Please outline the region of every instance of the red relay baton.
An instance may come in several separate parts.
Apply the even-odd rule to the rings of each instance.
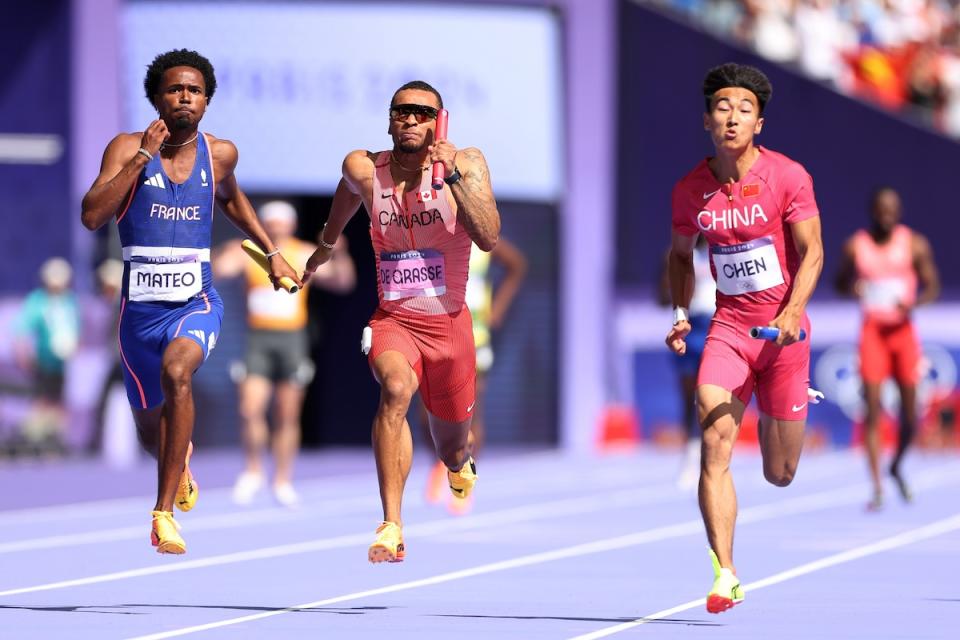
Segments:
[[[440,109],[437,115],[434,141],[446,140],[448,128],[448,111],[445,109]],[[434,190],[442,190],[444,183],[444,177],[445,170],[442,162],[434,162],[432,170],[432,180],[431,185]]]

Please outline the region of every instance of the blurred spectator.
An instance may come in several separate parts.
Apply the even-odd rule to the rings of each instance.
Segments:
[[[960,139],[960,1],[950,0],[646,0],[659,5],[666,4],[692,17],[706,29],[738,40],[766,58],[779,63],[795,63],[808,75],[882,107],[911,115],[926,124]]]
[[[112,395],[124,398],[123,375],[119,351],[116,347],[120,307],[120,296],[123,274],[123,262],[115,259],[106,259],[96,268],[96,277],[100,304],[109,310],[109,319],[104,318],[105,330],[104,342],[109,346],[104,351],[110,362],[98,395],[93,431],[88,442],[88,449],[90,453],[104,452],[113,462],[117,462],[115,447],[118,443],[114,434],[127,428],[132,435],[134,426],[132,420],[126,420],[128,413],[124,408],[122,424],[114,426],[111,421],[117,419],[113,412],[108,412],[108,405]],[[126,461],[134,460],[139,454],[139,447],[132,437],[125,448],[126,454],[122,456]],[[111,441],[105,443],[105,437]]]
[[[31,374],[35,406],[21,428],[19,445],[25,450],[36,453],[63,452],[63,432],[66,423],[63,403],[64,371],[66,362],[77,350],[79,335],[79,317],[76,299],[69,289],[73,270],[64,258],[54,257],[44,262],[40,271],[41,287],[31,292],[25,300],[17,327],[16,356],[19,365]]]
[[[798,35],[790,22],[790,17],[793,7],[793,0],[750,0],[747,4],[753,17],[752,45],[764,57],[777,62],[786,62],[796,59],[799,53],[799,42]]]
[[[243,505],[250,504],[266,483],[263,458],[268,446],[272,449],[274,464],[272,488],[274,497],[281,505],[292,507],[299,503],[299,496],[292,484],[294,464],[301,442],[301,411],[305,389],[314,376],[314,366],[311,360],[307,330],[308,315],[307,302],[308,289],[291,296],[285,290],[276,290],[266,273],[244,254],[240,240],[233,240],[217,248],[212,261],[214,278],[244,277],[246,285],[247,343],[245,362],[231,368],[239,391],[239,410],[242,422],[241,437],[245,453],[245,468],[237,477],[233,490],[233,502]],[[293,265],[301,268],[317,248],[315,244],[299,240],[294,235],[298,222],[298,213],[290,202],[275,200],[264,204],[257,210],[263,227]],[[309,286],[346,294],[355,287],[356,271],[343,237],[337,242],[330,261],[320,267],[309,281]],[[273,433],[271,437],[267,416],[272,397],[274,408]]]

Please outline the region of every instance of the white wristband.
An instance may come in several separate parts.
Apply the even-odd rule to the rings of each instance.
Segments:
[[[688,310],[684,307],[677,306],[673,310],[673,317],[674,315],[673,324],[675,325],[683,321],[689,321]]]
[[[318,242],[320,246],[328,250],[333,250],[335,247],[335,243],[329,243],[324,240],[323,236],[323,232],[325,231],[327,224],[325,223],[318,237]]]
[[[142,155],[146,157],[148,161],[152,161],[153,157],[145,148],[142,147],[138,149],[137,153]]]
[[[280,254],[280,248],[276,248],[272,251],[264,254],[264,257],[268,259],[276,255]]]

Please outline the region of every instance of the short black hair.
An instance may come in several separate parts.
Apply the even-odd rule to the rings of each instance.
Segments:
[[[424,81],[418,80],[414,80],[404,84],[395,91],[391,100],[390,106],[394,107],[397,94],[406,90],[417,90],[429,92],[435,95],[438,101],[439,108],[443,109],[443,101],[439,92],[431,85]]]
[[[163,75],[169,69],[180,66],[190,67],[199,71],[203,75],[205,86],[205,94],[208,100],[212,99],[217,85],[213,66],[207,58],[195,51],[184,49],[176,49],[157,55],[147,69],[144,81],[144,87],[147,99],[153,105],[155,96],[159,90],[159,86]]]
[[[772,86],[766,75],[755,67],[733,63],[726,63],[709,70],[703,82],[703,92],[706,112],[710,111],[712,98],[716,92],[724,88],[735,87],[748,89],[757,97],[761,115],[772,96]]]

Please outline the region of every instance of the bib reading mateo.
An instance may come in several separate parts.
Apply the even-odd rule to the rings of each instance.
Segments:
[[[790,225],[819,215],[811,178],[800,164],[778,153],[759,147],[759,158],[739,183],[723,185],[716,180],[706,158],[674,187],[672,199],[672,224],[675,232],[690,236],[703,233],[711,247],[711,270],[718,285],[717,308],[740,306],[746,304],[778,305],[788,297],[800,260],[793,241]]]
[[[416,188],[405,193],[394,183],[390,169],[391,151],[378,154],[375,164],[371,212],[371,238],[376,258],[378,295],[381,309],[391,313],[422,315],[452,314],[461,310],[464,304],[471,246],[471,241],[463,225],[458,223],[446,193],[432,189],[429,172],[422,172],[420,183]]]

